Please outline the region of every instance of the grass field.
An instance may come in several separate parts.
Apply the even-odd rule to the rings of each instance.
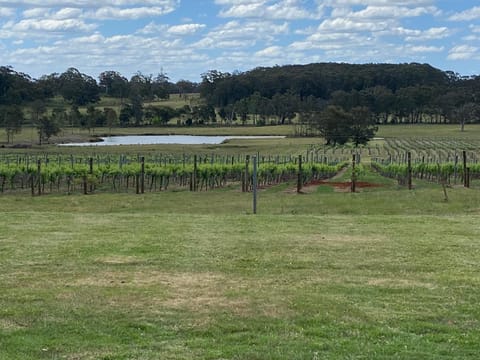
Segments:
[[[449,200],[445,201],[442,186],[416,180],[414,190],[410,191],[391,180],[366,171],[359,180],[382,185],[350,193],[323,186],[306,188],[303,194],[295,194],[295,184],[285,184],[260,190],[258,201],[258,215],[252,215],[252,194],[239,192],[238,185],[207,192],[170,191],[140,195],[120,193],[115,194],[26,196],[3,195],[0,200],[0,359],[476,359],[480,350],[480,278],[478,267],[480,260],[480,191],[456,186],[447,189]],[[217,151],[245,152],[262,151],[291,152],[305,149],[318,139],[286,139],[272,144],[255,141],[226,144]],[[431,138],[445,137],[446,127],[432,127]],[[408,138],[408,128],[398,127],[398,138]],[[380,128],[379,136],[395,136],[394,130]],[[158,147],[137,148],[122,151],[159,151]],[[349,180],[347,172],[332,181]],[[214,150],[195,148],[193,152]],[[1,149],[5,153],[17,150]]]
[[[300,196],[292,192],[293,184],[262,190],[259,197],[259,215],[251,215],[251,196],[232,189],[201,193],[169,192],[139,196],[124,194],[107,194],[86,196],[2,197],[0,233],[0,306],[0,359],[284,359],[441,358],[476,359],[479,349],[480,291],[478,269],[480,259],[479,192],[460,188],[449,189],[450,200],[445,203],[440,186],[420,184],[411,192],[385,180],[383,187],[357,193],[339,193],[321,189]]]

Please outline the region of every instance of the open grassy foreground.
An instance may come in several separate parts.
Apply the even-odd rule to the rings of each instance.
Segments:
[[[322,187],[298,196],[285,185],[260,191],[258,215],[251,214],[251,194],[243,194],[234,188],[199,193],[165,192],[140,195],[127,194],[53,195],[38,197],[8,195],[1,197],[0,224],[0,359],[453,359],[477,359],[480,351],[480,276],[478,265],[480,261],[480,191],[460,188],[449,189],[449,202],[444,201],[441,186],[419,184],[414,191],[409,191],[383,179],[384,186],[355,194],[334,192]]]

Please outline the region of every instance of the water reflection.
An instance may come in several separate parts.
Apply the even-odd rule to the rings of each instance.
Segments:
[[[285,138],[285,136],[205,136],[183,135],[130,135],[128,136],[118,136],[100,137],[101,141],[97,142],[70,143],[64,144],[59,144],[59,146],[102,146],[125,145],[143,145],[166,144],[198,145],[205,144],[220,144],[227,140],[234,139],[274,139]]]

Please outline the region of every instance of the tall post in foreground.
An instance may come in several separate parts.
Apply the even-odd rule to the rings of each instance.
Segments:
[[[141,170],[140,177],[141,175],[140,184],[141,188],[140,189],[141,194],[144,194],[145,184],[145,158],[143,155],[141,158]]]
[[[191,183],[190,187],[191,191],[197,191],[197,170],[197,155],[194,155],[194,165],[193,172],[191,178]]]
[[[354,153],[352,156],[352,166],[351,183],[351,191],[353,194],[356,190],[356,156]]]
[[[245,165],[245,169],[243,177],[242,186],[242,192],[248,192],[249,190],[249,168],[250,156],[248,155],[246,155]]]
[[[412,174],[411,157],[411,152],[408,152],[407,155],[407,173],[408,189],[411,190],[412,190]]]
[[[257,212],[257,158],[255,155],[253,158],[253,185],[252,183],[253,189],[253,214],[256,214]]]
[[[463,179],[464,187],[468,187],[467,167],[467,159],[466,152],[464,149],[463,154]]]
[[[302,155],[299,155],[298,160],[298,165],[297,184],[297,193],[300,193],[302,189],[303,182],[302,167]]]
[[[37,169],[38,187],[38,195],[41,195],[41,165],[41,161],[39,158],[37,161]]]
[[[91,156],[89,159],[89,170],[90,180],[89,191],[92,192],[93,192],[93,184],[91,180],[92,180],[93,168],[93,159]]]

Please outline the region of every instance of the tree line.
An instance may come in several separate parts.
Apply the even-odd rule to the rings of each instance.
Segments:
[[[172,93],[186,98],[187,94],[198,92],[198,84],[187,80],[180,80],[173,84],[165,73],[146,75],[138,72],[128,79],[116,71],[105,71],[99,75],[98,80],[71,67],[61,74],[57,73],[42,76],[38,79],[33,79],[27,74],[15,71],[11,66],[0,66],[0,125],[5,128],[8,142],[12,140],[14,134],[19,132],[28,115],[33,125],[37,126],[40,143],[47,141],[53,135],[59,132],[61,126],[77,126],[89,129],[99,126],[137,126],[151,124],[164,124],[172,118],[188,114],[192,122],[199,121],[198,108],[176,110],[166,106],[144,106],[145,101],[168,99]],[[119,99],[120,109],[109,107],[99,109],[97,104],[102,96]],[[63,98],[60,102],[54,101],[58,97]]]
[[[408,64],[365,64],[317,63],[305,65],[293,65],[256,68],[247,72],[225,73],[213,70],[203,74],[200,86],[200,93],[207,103],[216,107],[230,121],[246,121],[247,117],[253,118],[253,122],[259,124],[271,123],[276,124],[289,123],[294,119],[301,124],[300,133],[309,135],[318,134],[326,137],[328,143],[342,143],[346,141],[363,142],[365,137],[372,136],[378,124],[420,123],[461,123],[462,131],[466,122],[480,122],[480,76],[464,77],[450,71],[442,71],[427,64],[412,63]]]
[[[180,125],[209,124],[219,121],[225,124],[241,124],[268,125],[296,123],[302,125],[300,134],[331,136],[330,143],[342,142],[348,130],[348,140],[358,141],[380,124],[415,123],[460,123],[462,127],[467,123],[480,121],[480,76],[463,77],[453,72],[439,70],[427,64],[370,64],[318,63],[317,64],[262,67],[243,72],[226,73],[214,70],[204,73],[199,84],[185,80],[174,83],[162,72],[154,76],[138,72],[128,79],[116,71],[104,71],[96,79],[70,67],[63,74],[55,73],[35,79],[8,66],[0,66],[0,123],[7,131],[8,141],[20,130],[27,111],[39,131],[39,142],[46,141],[62,126],[79,126],[90,129],[96,127],[162,125],[175,118]],[[163,106],[144,105],[147,102],[167,98],[174,93],[184,96],[199,91],[202,101],[194,106],[187,105],[179,109]],[[99,108],[98,103],[101,97],[119,98],[120,108],[107,107]],[[62,97],[65,101],[52,107],[55,97]],[[362,129],[363,135],[353,134],[352,128]]]

